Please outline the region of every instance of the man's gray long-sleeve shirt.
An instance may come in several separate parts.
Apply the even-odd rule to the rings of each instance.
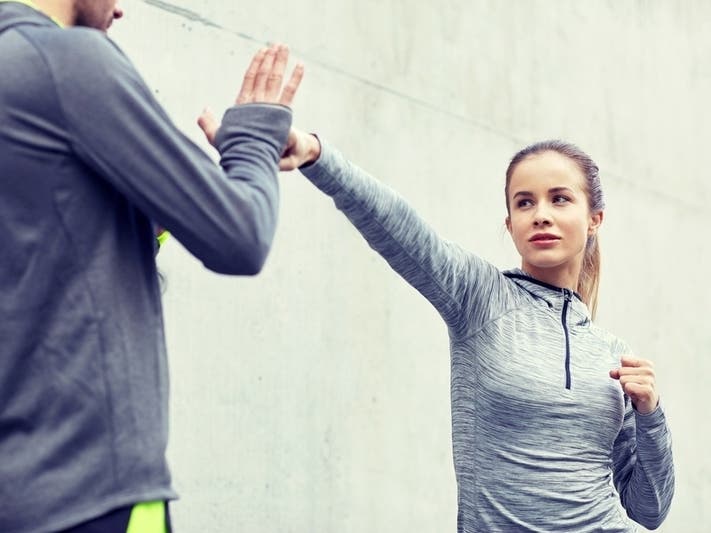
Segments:
[[[432,303],[448,326],[450,339],[453,454],[458,488],[458,532],[463,533],[633,532],[636,528],[629,518],[649,528],[657,527],[667,514],[675,488],[670,436],[661,407],[646,416],[636,413],[617,381],[610,379],[608,371],[619,366],[621,354],[630,352],[623,342],[592,324],[587,307],[573,292],[539,282],[518,269],[502,272],[473,254],[439,237],[397,194],[349,162],[325,142],[318,162],[302,169],[302,173],[333,200],[376,251],[382,255],[394,269]]]
[[[104,34],[91,29],[61,29],[48,18],[24,4],[0,2],[0,531],[7,533],[50,531],[68,527],[127,504],[174,498],[166,461],[168,380],[160,296],[154,259],[154,224],[163,226],[211,270],[231,274],[253,274],[260,270],[274,235],[278,205],[277,163],[291,124],[291,111],[278,105],[234,106],[226,114],[216,139],[222,169],[176,129],[130,62]]]

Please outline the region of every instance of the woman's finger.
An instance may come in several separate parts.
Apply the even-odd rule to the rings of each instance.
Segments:
[[[288,156],[286,157],[282,157],[279,163],[279,171],[290,171],[298,168],[298,161],[296,156]]]
[[[630,384],[634,384],[646,386],[650,387],[654,387],[654,380],[647,376],[622,376],[619,381],[622,386],[625,387]]]
[[[621,358],[621,366],[626,367],[651,367],[654,365],[651,361],[629,355],[623,355]]]
[[[632,368],[628,367],[623,367],[617,370],[620,377],[625,376],[641,376],[645,377],[654,378],[656,374],[653,368],[649,367],[636,367]]]

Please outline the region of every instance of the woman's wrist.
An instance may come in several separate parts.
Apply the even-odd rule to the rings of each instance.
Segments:
[[[309,166],[316,162],[319,158],[321,154],[321,145],[320,140],[317,135],[312,133],[307,133],[309,134],[305,134],[305,139],[307,147],[306,154],[307,152],[307,156],[305,160],[300,166],[300,168]]]

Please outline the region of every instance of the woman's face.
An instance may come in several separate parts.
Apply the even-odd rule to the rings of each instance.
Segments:
[[[602,212],[590,213],[583,172],[574,161],[554,151],[547,151],[526,157],[513,170],[508,189],[509,213],[506,224],[516,247],[522,258],[522,269],[539,279],[560,286],[576,288],[588,237],[596,232],[602,220]]]

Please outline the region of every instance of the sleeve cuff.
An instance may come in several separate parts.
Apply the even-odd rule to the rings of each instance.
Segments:
[[[638,430],[646,431],[653,430],[666,426],[666,419],[661,399],[654,411],[646,414],[642,414],[634,410],[636,423]]]

